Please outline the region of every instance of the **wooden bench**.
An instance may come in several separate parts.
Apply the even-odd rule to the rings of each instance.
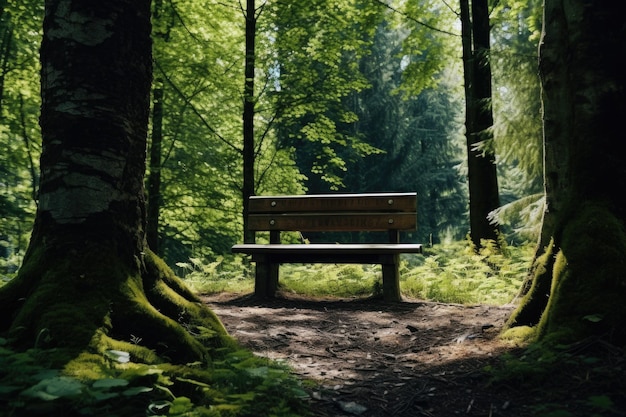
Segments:
[[[372,194],[333,194],[282,196],[253,196],[249,199],[248,222],[249,231],[270,231],[270,244],[239,244],[232,247],[232,252],[248,254],[256,264],[255,285],[255,295],[263,298],[274,296],[278,286],[279,264],[284,263],[337,263],[380,264],[382,268],[384,300],[392,302],[401,301],[399,285],[399,254],[404,253],[422,253],[422,244],[400,243],[400,231],[416,229],[416,193],[376,193]],[[323,243],[281,244],[281,231],[318,232],[387,232],[383,243]]]

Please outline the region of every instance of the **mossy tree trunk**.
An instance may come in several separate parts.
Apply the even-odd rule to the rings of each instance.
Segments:
[[[17,277],[0,290],[0,332],[7,333],[13,345],[20,348],[53,347],[72,356],[82,352],[101,353],[107,349],[129,350],[134,360],[147,362],[166,360],[177,363],[209,360],[211,348],[230,343],[223,326],[146,246],[146,220],[144,178],[151,77],[150,0],[116,0],[97,2],[45,0],[44,35],[41,48],[42,106],[40,122],[43,136],[39,205],[29,248]],[[212,336],[206,344],[191,335],[194,328],[211,329]]]
[[[623,186],[626,182],[626,159],[621,151],[624,134],[623,121],[626,116],[626,82],[621,62],[626,53],[626,4],[618,1],[601,5],[582,1],[544,0],[544,30],[540,51],[540,69],[544,115],[545,177],[546,205],[541,240],[534,267],[519,308],[508,321],[510,326],[536,326],[540,338],[568,342],[591,336],[601,336],[621,345],[626,344],[626,236],[625,230],[626,209],[623,203]]]

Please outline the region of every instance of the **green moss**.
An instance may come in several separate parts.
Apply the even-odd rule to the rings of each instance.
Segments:
[[[536,328],[528,326],[519,326],[506,329],[500,336],[501,339],[513,345],[518,346],[525,346],[530,343],[536,340]]]
[[[11,320],[14,315],[14,312],[20,308],[26,294],[35,288],[38,280],[44,267],[42,263],[43,249],[36,247],[28,251],[27,260],[19,269],[18,276],[4,285],[0,289],[0,331],[7,331],[12,322]]]
[[[27,258],[25,275],[20,274],[15,280],[31,279],[28,274],[37,272],[29,263],[42,262],[37,266],[41,273],[33,288],[24,296],[25,300],[17,311],[17,315],[13,321],[10,334],[15,342],[23,346],[74,348],[80,350],[88,344],[96,330],[106,324],[102,321],[109,311],[112,290],[105,282],[111,282],[112,275],[117,280],[121,279],[119,270],[110,267],[99,258],[92,255],[84,258],[96,258],[96,267],[86,267],[84,259],[79,262],[77,255],[68,255],[68,258],[54,259],[50,257],[36,258]]]
[[[80,354],[71,360],[64,366],[63,373],[68,376],[74,377],[82,381],[93,381],[110,376],[110,372],[107,368],[102,354],[86,352],[81,352]]]
[[[552,273],[553,281],[550,296],[550,301],[540,325],[543,336],[566,343],[594,335],[605,335],[621,345],[626,344],[626,332],[623,323],[626,318],[626,265],[626,238],[623,222],[615,217],[607,206],[596,202],[584,202],[577,207],[576,215],[566,224],[562,239],[561,250],[556,257]]]
[[[125,264],[111,248],[94,246],[79,253],[70,251],[62,256],[56,252],[33,249],[21,273],[9,287],[11,296],[26,299],[23,303],[6,312],[7,316],[18,313],[10,324],[12,338],[7,346],[17,353],[8,353],[11,364],[28,358],[28,372],[21,380],[18,392],[26,392],[30,386],[34,395],[46,395],[43,390],[57,382],[67,384],[73,391],[64,394],[63,402],[51,402],[40,397],[32,404],[19,397],[9,406],[27,416],[32,407],[45,407],[52,414],[76,415],[86,410],[95,415],[107,415],[111,409],[119,415],[143,415],[151,401],[170,401],[170,415],[256,416],[258,404],[266,415],[295,415],[288,410],[303,408],[297,399],[297,386],[288,371],[255,358],[251,352],[241,350],[214,313],[199,301],[159,258],[148,252],[145,258],[145,268]],[[3,382],[14,383],[0,376],[0,389]],[[279,410],[274,407],[279,404],[288,406]],[[3,288],[0,292],[2,296],[10,293]],[[128,391],[114,388],[129,386]]]
[[[127,341],[122,341],[114,339],[105,335],[101,335],[101,337],[95,337],[91,347],[103,357],[107,350],[111,350],[128,352],[132,361],[140,363],[151,364],[161,363],[163,360],[157,355],[155,351],[139,344],[140,340],[134,340],[137,342]]]
[[[509,318],[505,326],[506,329],[518,326],[534,326],[539,322],[548,301],[548,295],[550,290],[552,267],[554,259],[553,249],[555,244],[551,241],[544,251],[535,261],[533,268],[533,274],[532,283],[528,291],[522,298],[517,308]]]
[[[199,360],[204,361],[209,359],[209,353],[180,323],[158,311],[148,300],[145,296],[131,281],[127,290],[122,292],[129,298],[122,300],[122,303],[116,305],[112,313],[113,329],[113,336],[121,340],[131,341],[133,339],[139,340],[142,345],[153,348],[158,354],[168,360],[172,360],[183,363]]]
[[[154,280],[163,282],[170,288],[182,297],[191,302],[200,302],[199,298],[185,285],[181,279],[176,276],[166,263],[152,252],[148,250],[145,257],[146,268],[148,269],[148,275],[152,277]]]
[[[146,265],[149,277],[145,280],[145,292],[151,304],[155,306],[159,311],[171,317],[175,317],[182,325],[194,330],[196,334],[204,333],[203,342],[207,348],[218,348],[224,346],[236,347],[234,341],[228,334],[220,319],[209,309],[199,299],[184,283],[180,278],[176,277],[169,267],[158,257],[150,252],[146,256]],[[209,329],[214,337],[207,338],[207,332],[201,329]]]

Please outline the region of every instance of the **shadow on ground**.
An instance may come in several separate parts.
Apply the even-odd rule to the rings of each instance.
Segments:
[[[386,303],[378,299],[333,300],[304,298],[285,294],[271,300],[259,300],[249,295],[218,294],[202,298],[216,312],[232,336],[257,354],[287,363],[300,378],[315,382],[309,391],[314,416],[391,416],[398,417],[437,416],[504,416],[508,417],[589,415],[587,407],[584,414],[576,414],[581,398],[588,400],[592,394],[585,390],[584,381],[580,384],[581,392],[570,391],[570,383],[559,388],[559,384],[521,388],[511,384],[493,384],[491,376],[484,369],[500,367],[501,355],[515,351],[497,337],[513,306],[462,305],[410,300],[400,303]],[[623,415],[615,405],[606,405],[593,415],[619,416]]]

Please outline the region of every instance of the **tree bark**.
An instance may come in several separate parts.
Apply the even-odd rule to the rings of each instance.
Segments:
[[[626,4],[619,2],[597,5],[581,1],[544,0],[544,28],[540,49],[540,73],[542,86],[545,160],[545,178],[546,204],[541,239],[529,287],[518,309],[509,320],[508,326],[536,326],[538,338],[569,342],[592,336],[601,336],[621,345],[626,344],[626,328],[622,325],[626,317],[626,235],[625,230],[626,214],[620,189],[615,184],[626,184],[626,172],[623,154],[615,151],[623,136],[622,122],[626,116],[626,84],[621,61],[626,52]]]
[[[255,0],[247,0],[245,15],[246,20],[245,29],[245,75],[244,92],[243,115],[243,188],[242,192],[243,204],[243,234],[245,243],[255,243],[255,232],[248,230],[248,203],[249,197],[255,194],[255,154],[254,125],[255,103],[254,89],[255,73],[255,62],[256,52],[255,48],[256,38],[256,24],[257,20],[255,6]]]
[[[160,246],[159,228],[160,212],[162,202],[161,187],[161,175],[162,161],[161,157],[163,137],[163,105],[164,93],[163,80],[157,79],[153,91],[152,132],[150,146],[150,157],[149,159],[150,169],[147,182],[148,186],[147,223],[146,230],[147,244],[157,255],[161,255]]]
[[[471,6],[469,0],[460,0],[461,15],[466,111],[466,136],[467,140],[470,231],[471,240],[476,248],[482,248],[484,239],[498,243],[498,226],[490,222],[489,214],[500,206],[492,129],[493,123],[490,54],[490,30],[488,5],[487,0],[471,0]]]
[[[0,290],[0,332],[7,332],[14,347],[53,347],[68,354],[55,357],[70,360],[85,351],[102,357],[107,349],[129,350],[133,361],[152,362],[167,360],[178,363],[210,359],[210,348],[230,343],[223,326],[147,247],[144,179],[151,76],[150,0],[113,0],[105,2],[84,2],[61,0],[45,0],[44,36],[41,47],[42,107],[40,120],[43,138],[41,162],[40,202],[29,247],[18,276]],[[210,343],[202,343],[190,333],[198,326],[214,330]]]
[[[161,255],[160,246],[159,227],[162,198],[161,188],[162,184],[161,178],[162,160],[161,155],[162,151],[163,133],[164,103],[164,80],[160,77],[153,82],[152,99],[152,132],[150,144],[149,165],[149,172],[147,180],[148,190],[147,217],[146,236],[148,245],[157,255]],[[154,36],[165,41],[169,38],[170,25],[162,25],[161,21],[163,18],[163,4],[162,0],[153,0],[153,21],[159,23],[159,27],[165,26],[165,29],[153,31]]]

